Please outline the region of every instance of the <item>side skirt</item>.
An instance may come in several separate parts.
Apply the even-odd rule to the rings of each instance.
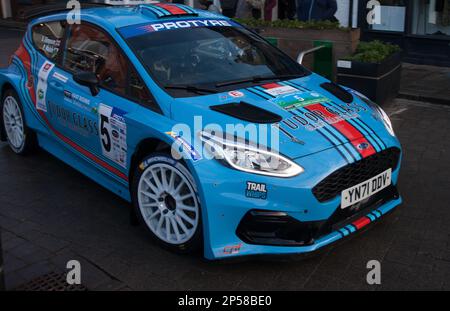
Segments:
[[[131,202],[131,199],[128,186],[122,183],[116,181],[110,176],[99,170],[93,165],[83,158],[79,156],[58,142],[44,134],[37,132],[39,146],[57,158],[81,173],[128,202]]]

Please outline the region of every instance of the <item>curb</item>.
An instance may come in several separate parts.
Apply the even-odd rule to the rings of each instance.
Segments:
[[[404,92],[398,94],[397,98],[399,98],[417,101],[426,102],[430,102],[428,103],[443,105],[450,106],[450,99],[441,98],[437,97],[432,97],[409,93]]]

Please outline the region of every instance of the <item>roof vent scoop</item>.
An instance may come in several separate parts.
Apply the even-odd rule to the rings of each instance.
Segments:
[[[322,83],[320,86],[327,91],[338,98],[339,99],[346,103],[350,103],[353,102],[353,95],[347,91],[337,84],[336,84],[332,82],[325,82],[327,83]]]
[[[281,116],[271,112],[249,104],[241,101],[240,103],[231,103],[212,106],[211,105],[210,109],[236,118],[241,120],[250,122],[255,123],[266,124],[279,122],[282,120]]]

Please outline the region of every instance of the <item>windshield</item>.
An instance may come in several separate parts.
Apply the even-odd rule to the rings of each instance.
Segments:
[[[202,90],[206,93],[220,92],[243,87],[249,84],[261,82],[257,79],[262,77],[265,81],[278,76],[303,76],[309,73],[306,69],[253,33],[242,27],[215,26],[177,29],[146,33],[126,39],[128,43],[145,66],[157,83],[173,96],[177,97],[198,95]],[[200,92],[192,95],[194,89]]]

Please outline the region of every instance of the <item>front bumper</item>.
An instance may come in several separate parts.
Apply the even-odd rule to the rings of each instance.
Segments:
[[[314,187],[335,171],[349,165],[338,156],[335,149],[328,149],[316,154],[300,158],[295,160],[306,170],[303,174],[288,179],[259,176],[226,168],[217,161],[198,161],[195,165],[196,176],[202,208],[204,242],[204,254],[207,259],[221,259],[251,255],[269,255],[310,253],[350,235],[380,218],[400,204],[402,200],[396,189],[400,164],[392,171],[392,185],[371,198],[351,214],[345,214],[351,207],[343,210],[339,208],[341,200],[340,194],[331,199],[321,201],[313,192]],[[258,233],[258,229],[248,227],[250,215],[259,212],[275,213],[274,216],[288,216],[272,219],[285,224],[283,230],[277,230],[262,230],[257,234],[250,234],[251,231]],[[246,197],[246,183],[249,181],[266,185],[267,192],[264,198]],[[398,141],[394,138],[384,140],[389,148],[401,149]],[[398,162],[402,161],[400,153]]]
[[[381,216],[377,209],[391,201],[399,199],[399,194],[396,187],[392,185],[371,197],[364,203],[357,204],[346,209],[338,208],[328,220],[302,222],[290,216],[286,213],[282,213],[274,211],[268,211],[250,210],[241,221],[236,231],[237,236],[244,242],[248,244],[276,246],[310,246],[315,244],[317,240],[336,231],[339,232],[344,236],[363,227]]]

